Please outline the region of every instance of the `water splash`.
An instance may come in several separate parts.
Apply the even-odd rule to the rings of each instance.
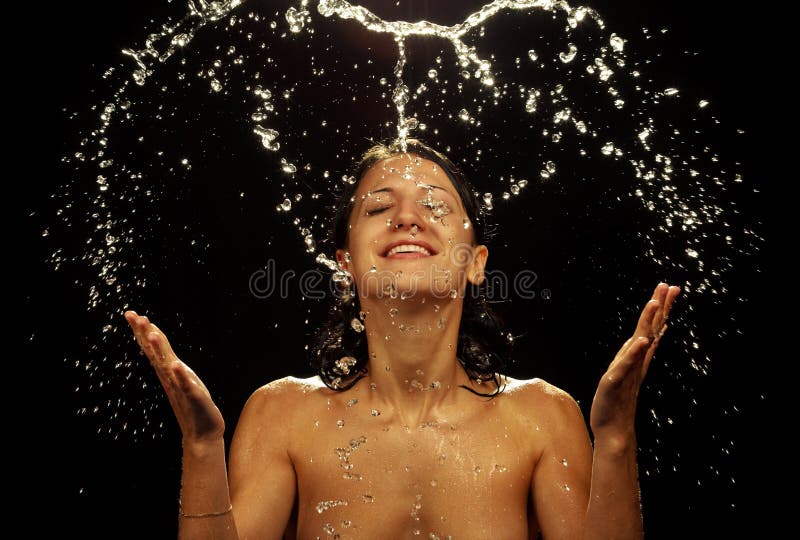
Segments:
[[[279,13],[241,12],[243,2],[190,2],[187,17],[146,36],[144,47],[125,49],[127,65],[113,70],[106,80],[123,79],[91,111],[96,123],[65,161],[77,178],[60,195],[65,202],[58,217],[70,228],[86,223],[86,243],[79,255],[54,247],[53,268],[71,264],[87,268],[87,308],[100,316],[100,338],[87,355],[70,359],[81,379],[76,391],[79,415],[97,416],[103,435],[157,436],[162,431],[161,392],[137,357],[128,358],[129,340],[121,341],[118,308],[158,282],[164,260],[150,247],[163,228],[187,231],[178,238],[197,261],[205,261],[211,242],[184,223],[164,223],[156,211],[181,189],[204,168],[203,153],[247,146],[210,138],[201,150],[178,144],[179,136],[159,140],[159,126],[180,112],[182,91],[205,94],[204,115],[239,104],[246,110],[231,120],[222,115],[215,121],[237,123],[263,154],[261,177],[235,193],[252,212],[268,208],[299,235],[299,246],[344,286],[353,278],[323,252],[318,237],[327,227],[321,206],[327,193],[355,181],[341,171],[356,141],[372,139],[382,125],[400,142],[415,134],[429,138],[461,161],[481,192],[484,209],[502,215],[554,189],[578,195],[593,184],[604,184],[597,201],[620,208],[637,224],[630,272],[680,275],[692,305],[744,301],[740,293],[731,298],[727,284],[739,261],[757,252],[762,239],[757,222],[739,228],[741,194],[751,195],[749,179],[696,132],[719,129],[713,100],[694,96],[674,81],[659,86],[647,73],[647,62],[635,61],[636,39],[608,33],[598,13],[561,2],[492,2],[453,26],[385,20],[349,2],[317,2],[318,18],[307,1]],[[667,369],[693,401],[691,377],[710,373],[713,359],[704,342],[709,333],[687,318],[675,321],[688,327],[686,340],[680,344],[687,361]],[[514,49],[490,40],[493,25],[515,16],[533,26],[555,27],[549,40],[531,38]],[[378,41],[342,47],[342,58],[320,59],[319,54],[338,44],[336,28],[348,22],[386,38],[390,52],[381,55]],[[364,130],[307,100],[312,93],[337,106],[357,97],[355,109],[369,112]],[[617,273],[599,246],[584,256],[608,274]],[[631,313],[612,312],[610,332],[627,333]],[[327,158],[303,151],[316,138],[334,149]],[[649,419],[663,433],[671,428],[658,407]],[[504,155],[500,147],[511,144],[496,134],[515,133],[516,145]],[[60,230],[49,226],[42,236],[57,246]],[[588,172],[584,183],[569,183],[575,168]],[[357,76],[357,82],[338,86],[331,81]],[[304,68],[299,75],[287,68],[288,59]],[[430,59],[418,45],[422,40],[434,50]],[[191,110],[184,121],[191,126],[199,112]],[[358,68],[346,57],[358,52]],[[305,136],[296,126],[313,126]]]

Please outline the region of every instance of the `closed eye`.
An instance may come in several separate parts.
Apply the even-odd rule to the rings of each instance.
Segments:
[[[371,216],[374,215],[379,214],[390,208],[390,206],[383,206],[385,207],[380,207],[373,209],[367,210],[366,213],[367,216]]]

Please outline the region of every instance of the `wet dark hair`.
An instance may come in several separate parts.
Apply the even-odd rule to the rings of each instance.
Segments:
[[[445,156],[417,139],[407,139],[405,150],[398,141],[387,144],[377,144],[366,151],[356,165],[352,176],[339,193],[333,211],[331,234],[326,243],[330,250],[343,249],[348,245],[349,219],[355,203],[355,195],[359,182],[370,168],[381,161],[403,153],[413,154],[437,164],[448,176],[460,197],[472,226],[475,244],[484,244],[494,231],[487,222],[487,215],[478,202],[478,193],[473,189],[460,169]],[[479,383],[493,382],[496,389],[487,393],[480,393],[466,386],[462,387],[479,396],[494,397],[505,389],[500,378],[511,352],[511,341],[504,331],[501,320],[491,308],[479,286],[469,284],[465,294],[457,348],[457,357],[470,378]],[[357,293],[351,296],[336,294],[327,319],[311,348],[311,363],[326,386],[335,390],[347,390],[366,374],[368,362],[367,338],[364,331],[359,332],[352,328],[353,319],[361,320]]]

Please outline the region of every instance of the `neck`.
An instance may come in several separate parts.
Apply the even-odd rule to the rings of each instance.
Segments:
[[[369,352],[369,379],[374,384],[375,394],[396,410],[408,425],[416,424],[455,392],[460,385],[469,384],[468,378],[456,356],[459,326],[463,304],[463,298],[449,299],[416,297],[410,300],[361,298],[362,310],[367,314],[364,322]]]

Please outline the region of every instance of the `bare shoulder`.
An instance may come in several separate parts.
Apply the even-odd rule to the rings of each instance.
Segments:
[[[235,429],[234,440],[255,440],[263,438],[270,439],[271,443],[287,445],[290,433],[294,432],[299,422],[309,414],[309,408],[316,402],[324,402],[322,395],[331,392],[318,377],[303,379],[289,376],[271,381],[255,390],[250,396],[244,406]]]
[[[253,392],[245,405],[246,409],[257,409],[272,408],[283,409],[287,407],[294,410],[308,402],[310,397],[318,396],[332,392],[324,384],[318,376],[301,379],[291,376],[287,376],[270,382],[262,386]]]
[[[543,420],[549,418],[555,422],[567,416],[581,415],[580,409],[574,398],[566,391],[540,378],[524,379],[517,379],[510,377],[503,377],[506,385],[501,396],[505,396],[508,406],[518,414],[525,416],[533,415]]]

